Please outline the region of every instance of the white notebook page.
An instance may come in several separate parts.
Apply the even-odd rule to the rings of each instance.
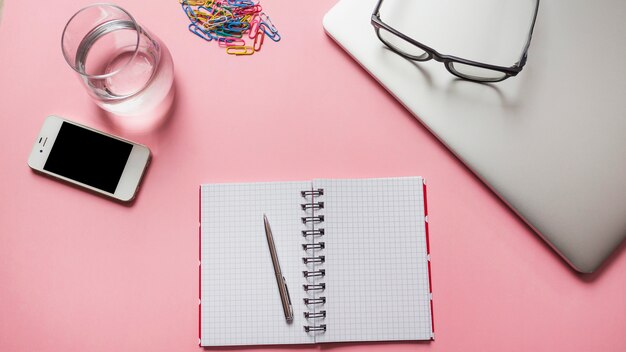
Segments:
[[[303,255],[301,230],[307,228],[300,219],[304,215],[300,205],[303,201],[299,191],[311,189],[311,182],[285,182],[277,183],[201,185],[201,345],[208,346],[313,343],[313,336],[304,332],[304,307],[302,286],[305,281],[302,272],[305,268],[302,259]],[[281,268],[289,289],[293,305],[294,321],[290,325],[285,320],[264,229],[262,215],[266,213],[272,229]]]
[[[316,342],[415,340],[432,339],[430,295],[425,227],[423,185],[421,177],[406,178],[347,180],[313,180],[313,188],[324,188],[324,195],[317,200],[324,201],[324,208],[319,213],[324,215],[324,222],[318,225],[326,230],[322,238],[326,245],[323,251],[326,260],[324,264],[327,302],[317,308],[327,310],[327,316],[318,323],[327,325],[327,331],[316,336]]]

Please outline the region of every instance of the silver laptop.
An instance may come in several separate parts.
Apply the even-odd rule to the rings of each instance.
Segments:
[[[412,62],[387,49],[377,37],[369,21],[377,0],[341,0],[324,18],[324,27],[328,34],[371,74],[559,253],[575,270],[592,273],[619,245],[626,236],[626,20],[626,2],[622,0],[553,0],[541,2],[527,63],[520,75],[499,83],[480,84],[459,80],[436,61]],[[381,18],[387,24],[441,53],[503,66],[513,65],[519,58],[526,40],[536,0],[385,0],[380,10]]]

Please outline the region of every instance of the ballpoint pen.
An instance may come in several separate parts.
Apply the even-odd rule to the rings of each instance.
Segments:
[[[287,322],[293,322],[293,310],[290,297],[285,278],[282,274],[275,246],[271,229],[267,218],[264,213],[263,217],[266,235],[274,270],[276,279],[285,316]]]

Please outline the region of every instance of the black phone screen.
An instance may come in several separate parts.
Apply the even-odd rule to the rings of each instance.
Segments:
[[[131,152],[133,145],[89,130],[63,121],[56,139],[44,166],[44,170],[51,172],[88,185],[110,193],[114,194]]]

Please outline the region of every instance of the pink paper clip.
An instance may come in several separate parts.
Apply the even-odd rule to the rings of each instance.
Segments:
[[[223,48],[228,47],[228,43],[229,43],[233,42],[236,38],[225,37],[222,37],[218,38],[218,45]]]
[[[226,42],[226,47],[241,46],[245,46],[246,43],[245,42],[243,39],[235,38],[233,38],[233,40],[229,42]]]
[[[255,15],[250,22],[249,34],[248,34],[250,39],[254,39],[257,35],[260,30],[261,18],[257,15]]]
[[[258,4],[252,7],[246,8],[240,10],[239,13],[244,15],[249,14],[256,14],[262,11],[262,7]]]
[[[217,41],[219,47],[226,48],[227,53],[231,55],[251,55],[262,48],[267,37],[271,40],[276,42],[281,39],[277,29],[268,15],[264,13],[259,0],[178,0],[190,22],[189,31],[207,41]]]
[[[265,36],[265,32],[261,31],[256,35],[256,37],[253,44],[253,48],[255,52],[256,52],[260,51],[264,41]]]

